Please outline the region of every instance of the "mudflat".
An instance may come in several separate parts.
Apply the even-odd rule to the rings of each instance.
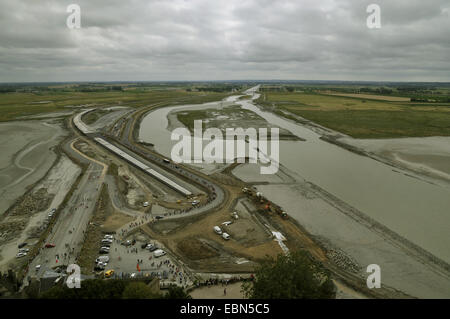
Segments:
[[[51,167],[57,157],[55,152],[49,150],[58,144],[64,136],[64,130],[60,124],[56,122],[36,121],[24,121],[22,122],[16,122],[0,123],[0,145],[2,152],[0,159],[0,196],[2,200],[0,202],[0,214],[3,214],[6,209],[19,197],[25,192],[27,187],[42,178]]]

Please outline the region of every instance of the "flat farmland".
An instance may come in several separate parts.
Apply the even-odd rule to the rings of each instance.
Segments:
[[[410,102],[411,99],[408,97],[387,96],[368,94],[361,94],[341,93],[322,93],[325,94],[335,96],[350,97],[354,98],[367,99],[378,100],[396,102]]]
[[[53,112],[65,110],[75,107],[101,106],[122,105],[133,107],[139,107],[159,102],[176,103],[181,102],[186,103],[201,103],[220,100],[228,95],[224,93],[206,92],[188,92],[183,89],[176,89],[170,90],[151,90],[147,91],[133,90],[102,92],[54,92],[28,93],[17,92],[15,93],[4,93],[0,95],[0,122],[7,121],[26,116],[49,114]]]
[[[258,101],[262,106],[270,108],[279,115],[286,115],[281,111],[287,111],[321,125],[356,138],[382,138],[405,137],[443,136],[450,136],[450,104],[431,105],[426,103],[422,104],[406,102],[399,102],[375,100],[367,100],[359,98],[330,95],[293,92],[267,92],[262,94]]]

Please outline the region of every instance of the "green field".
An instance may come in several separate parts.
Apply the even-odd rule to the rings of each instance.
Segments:
[[[356,138],[381,138],[404,137],[442,136],[450,136],[450,103],[433,104],[427,103],[396,102],[354,97],[335,96],[308,92],[269,92],[263,92],[257,103],[281,115],[286,115],[281,111],[286,111],[312,121],[316,123]]]
[[[22,92],[0,93],[0,122],[13,120],[19,117],[49,113],[59,111],[69,111],[73,107],[85,105],[98,106],[96,107],[120,105],[134,107],[140,107],[160,102],[174,103],[201,103],[215,101],[219,100],[229,95],[230,93],[188,91],[184,88],[176,88],[170,89],[151,89],[147,90],[139,89],[129,89],[121,91],[111,91],[91,92],[69,91],[62,90],[52,91],[45,90],[32,92]]]

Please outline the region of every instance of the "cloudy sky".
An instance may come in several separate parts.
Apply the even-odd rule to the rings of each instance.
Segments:
[[[444,81],[450,81],[450,1],[446,0],[353,0],[138,0],[0,0],[0,82],[35,81],[197,80],[268,79],[328,80]],[[66,24],[67,5],[77,3],[81,9],[81,29],[69,29]],[[381,29],[369,29],[366,24],[367,15],[366,8],[373,2],[381,7]]]

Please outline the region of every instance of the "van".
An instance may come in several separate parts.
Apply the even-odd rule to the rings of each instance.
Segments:
[[[220,236],[222,233],[222,231],[220,227],[218,226],[214,226],[214,228],[213,228],[215,233],[219,234]]]
[[[226,233],[223,233],[222,236],[223,239],[228,240],[230,239],[230,235]]]
[[[160,249],[158,249],[153,252],[155,253],[153,253],[155,258],[156,258],[166,255],[166,252]]]

